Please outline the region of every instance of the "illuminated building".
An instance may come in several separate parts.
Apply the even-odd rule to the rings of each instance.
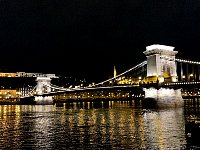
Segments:
[[[16,77],[17,73],[6,73],[0,72],[0,77]]]
[[[18,94],[16,90],[10,90],[6,89],[4,90],[0,90],[0,99],[7,99],[14,98],[18,97]]]

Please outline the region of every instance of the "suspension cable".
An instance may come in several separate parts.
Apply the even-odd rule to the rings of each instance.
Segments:
[[[147,64],[147,61],[144,61],[135,66],[130,69],[129,69],[124,72],[120,74],[115,77],[113,77],[101,82],[94,85],[95,86],[99,85],[112,80],[117,78],[131,71],[143,66]]]
[[[180,59],[175,58],[177,59],[174,59],[178,62],[180,62],[192,64],[196,64],[200,65],[200,62],[188,60]]]

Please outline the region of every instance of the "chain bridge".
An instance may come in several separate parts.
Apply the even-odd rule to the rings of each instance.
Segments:
[[[42,102],[53,102],[53,96],[63,94],[70,93],[75,94],[83,92],[102,91],[109,91],[115,89],[121,90],[125,89],[130,91],[139,90],[144,92],[141,95],[146,99],[155,99],[160,103],[174,105],[182,105],[183,99],[184,94],[188,94],[187,92],[191,93],[188,89],[192,88],[197,90],[195,94],[198,96],[199,92],[198,86],[200,85],[200,62],[197,61],[187,60],[180,58],[175,58],[178,51],[174,51],[175,47],[156,44],[152,44],[154,45],[147,46],[145,51],[143,52],[147,59],[142,62],[123,72],[119,74],[116,73],[116,70],[114,70],[114,77],[110,78],[98,83],[94,83],[84,87],[78,86],[74,88],[66,88],[60,87],[56,85],[51,84],[51,76],[38,76],[36,80],[37,84],[30,92],[20,98],[23,99],[34,98],[35,101],[39,103]],[[183,86],[185,90],[183,93]]]

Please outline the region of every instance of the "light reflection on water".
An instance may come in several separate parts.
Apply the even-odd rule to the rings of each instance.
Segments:
[[[61,104],[49,105],[0,105],[0,148],[3,149],[160,149],[186,149],[189,145],[186,138],[184,108],[166,109],[157,110],[149,109],[142,109],[141,103],[119,102],[95,103],[86,102],[82,103]]]

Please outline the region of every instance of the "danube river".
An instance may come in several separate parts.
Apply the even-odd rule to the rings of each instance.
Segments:
[[[91,149],[145,149],[154,150],[177,149],[200,149],[200,142],[198,143],[200,135],[194,133],[199,133],[200,117],[200,112],[199,105],[195,105],[190,101],[188,100],[184,107],[168,109],[143,109],[140,101],[136,102],[124,101],[97,103],[91,102],[55,104],[56,105],[0,105],[0,149],[8,150],[9,149],[46,149],[50,150],[67,149]]]

